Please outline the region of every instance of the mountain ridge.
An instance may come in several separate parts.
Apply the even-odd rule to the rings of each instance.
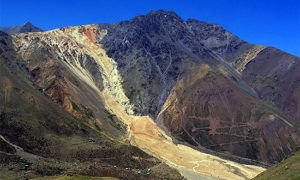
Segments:
[[[0,28],[0,31],[3,31],[9,34],[21,33],[36,32],[42,32],[43,30],[35,26],[29,22],[25,22],[25,23],[19,26],[12,26],[4,28]]]
[[[218,176],[229,179],[242,179],[253,177],[264,169],[257,167],[240,164],[201,153],[194,149],[208,149],[230,155],[235,155],[269,163],[275,163],[294,151],[300,142],[299,131],[282,121],[287,116],[292,117],[286,121],[297,125],[298,117],[297,100],[299,58],[282,53],[275,49],[257,45],[250,45],[219,26],[194,20],[184,21],[175,13],[160,10],[136,17],[129,21],[110,24],[97,24],[62,28],[39,33],[3,35],[11,38],[13,48],[17,57],[15,63],[9,55],[0,60],[11,63],[24,70],[21,74],[50,100],[92,129],[99,129],[108,137],[131,143],[146,152],[166,162],[188,178],[193,179],[198,175],[205,177]],[[267,63],[269,70],[256,72],[261,62]],[[196,147],[192,149],[180,144],[173,145],[174,138],[179,142],[188,143]],[[2,41],[1,53],[6,54],[7,41]],[[285,94],[282,89],[287,83],[291,89]],[[289,67],[294,71],[286,71],[284,67]],[[233,168],[240,173],[230,173]],[[287,102],[282,106],[278,106],[282,101]],[[217,169],[228,169],[223,173]],[[288,100],[291,95],[296,101]],[[207,169],[207,161],[212,163]],[[228,168],[223,162],[231,164]],[[276,62],[280,62],[280,66],[276,66]]]

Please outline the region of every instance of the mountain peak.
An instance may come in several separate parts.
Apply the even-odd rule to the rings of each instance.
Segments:
[[[39,32],[43,31],[43,30],[35,26],[31,23],[29,22],[25,22],[25,23],[19,26],[13,26],[5,28],[0,28],[0,30],[9,34],[21,33],[34,32]]]
[[[164,22],[173,22],[175,21],[180,22],[184,22],[181,18],[181,17],[177,15],[174,11],[167,11],[160,9],[161,10],[151,11],[148,14],[144,15],[137,16],[132,19],[134,22],[139,21],[145,21],[145,23],[150,24],[152,24]]]
[[[25,22],[25,23],[20,26],[33,26],[33,24],[29,22]]]
[[[39,32],[44,31],[39,28],[35,26],[31,23],[29,22],[25,22],[24,24],[20,26],[19,33],[34,32]]]
[[[180,17],[173,11],[168,11],[161,9],[155,11],[151,11],[146,15],[167,15]]]
[[[160,18],[164,20],[173,20],[175,19],[179,21],[183,21],[182,18],[173,11],[167,11],[160,9],[161,10],[151,11],[145,16],[155,16]]]

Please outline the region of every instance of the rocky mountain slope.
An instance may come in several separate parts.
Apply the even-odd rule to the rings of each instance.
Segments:
[[[274,110],[270,108],[263,103],[241,91],[236,87],[229,83],[225,76],[217,72],[205,68],[209,67],[200,67],[197,73],[186,75],[176,86],[172,91],[165,105],[163,113],[163,120],[165,125],[175,137],[181,141],[187,142],[195,146],[204,147],[216,151],[228,153],[243,157],[271,163],[277,162],[295,150],[297,144],[299,144],[299,132],[294,128],[285,123]]]
[[[105,123],[104,119],[110,119],[111,123],[107,126],[115,126],[115,130],[107,131],[97,122],[96,115],[91,109],[84,105],[73,102],[67,105],[72,105],[72,109],[71,114],[62,108],[70,109],[59,102],[66,100],[68,102],[65,95],[67,86],[63,86],[62,82],[67,83],[68,79],[76,80],[78,85],[84,90],[84,82],[67,73],[62,75],[64,67],[57,61],[53,61],[49,55],[48,64],[44,61],[39,63],[47,66],[50,72],[54,71],[49,78],[49,83],[47,89],[55,88],[48,95],[47,90],[41,89],[36,79],[42,76],[32,69],[28,63],[23,61],[21,54],[16,53],[11,36],[1,32],[0,37],[0,50],[1,54],[0,59],[0,88],[0,167],[0,179],[25,179],[42,176],[46,176],[60,174],[75,174],[101,176],[111,176],[123,179],[183,179],[177,171],[172,169],[156,158],[147,154],[138,148],[121,139],[125,131],[115,118],[105,110],[102,106],[97,107],[104,114],[101,122]],[[159,167],[165,168],[165,172],[160,172]],[[60,76],[54,80],[52,76]],[[40,64],[35,63],[35,68]],[[45,61],[48,56],[45,54]],[[47,74],[44,69],[43,73]],[[53,64],[53,68],[49,67]]]
[[[19,26],[13,26],[4,28],[0,28],[0,31],[7,32],[5,33],[12,34],[19,33],[36,32],[42,32],[43,30],[33,25],[29,22],[27,22]]]
[[[196,146],[203,146],[207,148],[257,160],[273,163],[278,161],[295,150],[296,145],[300,143],[299,138],[298,108],[299,98],[298,93],[300,74],[300,58],[282,52],[273,48],[249,44],[235,36],[218,25],[212,24],[190,19],[186,21],[183,20],[173,12],[159,11],[136,17],[129,21],[106,25],[100,24],[100,28],[106,28],[108,32],[101,42],[107,51],[108,56],[116,60],[120,73],[123,78],[123,86],[126,94],[133,106],[135,114],[149,115],[156,118],[167,98],[174,103],[168,102],[169,107],[159,118],[174,137]],[[206,72],[201,68],[200,64],[207,64]],[[273,133],[277,134],[274,139],[269,137]],[[201,73],[207,73],[203,79]],[[257,140],[258,136],[264,139]],[[288,91],[284,90],[288,86]]]
[[[251,178],[263,171],[267,164],[278,162],[293,152],[300,143],[299,120],[299,68],[300,59],[270,47],[249,44],[217,25],[190,19],[185,21],[173,12],[159,10],[146,15],[138,16],[129,21],[110,24],[100,24],[61,28],[45,32],[25,33],[10,35],[1,32],[1,82],[2,86],[1,115],[1,136],[6,148],[2,150],[4,157],[20,157],[28,161],[37,156],[51,160],[51,165],[62,170],[48,175],[78,171],[71,167],[74,160],[78,159],[83,170],[78,172],[83,175],[111,176],[116,173],[119,178],[160,178],[180,179],[178,172],[165,165],[161,161],[176,169],[188,179],[206,178],[241,179]],[[124,154],[115,164],[110,161],[113,156]],[[9,147],[10,143],[22,149],[21,154]],[[161,166],[166,166],[166,171],[157,171]],[[18,136],[14,133],[16,129],[20,129]],[[90,165],[97,162],[97,167]],[[38,175],[36,167],[34,176]],[[147,167],[152,173],[146,172]]]

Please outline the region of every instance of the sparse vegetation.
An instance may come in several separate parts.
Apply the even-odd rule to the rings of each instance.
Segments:
[[[178,171],[188,177],[185,172],[194,173],[191,177],[198,178],[204,174],[227,179],[252,178],[269,166],[258,161],[276,163],[289,154],[299,145],[299,112],[299,86],[298,82],[299,58],[291,56],[273,48],[251,45],[228,32],[220,26],[191,19],[185,21],[173,12],[160,10],[119,23],[72,26],[39,33],[24,33],[9,35],[0,30],[0,179],[28,179],[33,178],[66,179],[104,179],[100,177],[114,177],[122,179],[182,179]],[[289,175],[283,178],[294,178],[295,171],[287,164],[284,169],[279,169],[275,177],[281,177],[280,173]],[[168,163],[177,170],[169,168]]]
[[[256,180],[295,180],[300,179],[300,148],[298,151],[294,153],[289,157],[278,164],[274,166],[262,173],[253,179]]]
[[[111,121],[107,121],[110,122],[112,126],[116,128],[118,130],[122,132],[126,132],[127,127],[122,121],[117,118],[115,114],[113,114],[107,110],[105,108],[104,111],[105,115],[106,113],[106,117]]]
[[[57,176],[52,176],[35,178],[32,180],[118,180],[118,178],[108,177],[92,177],[88,176],[74,175],[61,175]]]
[[[74,110],[80,114],[85,115],[88,119],[92,119],[95,118],[93,111],[88,107],[84,105],[80,104],[79,105],[74,102],[72,102],[72,106]]]
[[[3,141],[0,142],[2,145],[0,149],[0,179],[19,179],[23,178],[28,179],[38,177],[68,174],[67,176],[55,176],[55,178],[71,178],[84,179],[87,177],[81,176],[69,176],[69,174],[89,175],[89,172],[93,172],[95,176],[104,177],[106,172],[109,177],[120,177],[123,179],[135,179],[140,176],[136,172],[156,165],[160,161],[137,148],[125,143],[119,142],[102,134],[101,128],[96,126],[97,131],[88,126],[88,124],[73,116],[60,107],[34,88],[29,82],[20,77],[13,75],[1,64],[0,80],[4,77],[8,77],[11,88],[5,90],[6,84],[0,83],[0,105],[1,109],[0,118],[0,125],[1,135],[11,143],[24,149],[16,152],[13,148]],[[94,115],[90,108],[80,104],[72,104],[75,111],[85,115],[87,118],[94,119]],[[115,116],[107,111],[105,117],[110,118],[112,124],[118,122]],[[7,95],[4,98],[2,95],[4,90]],[[97,174],[99,169],[105,174]],[[152,179],[160,179],[153,175]],[[18,90],[18,87],[22,87],[22,91]],[[30,167],[25,167],[26,164],[30,164]],[[125,170],[126,167],[130,167],[130,170]],[[18,74],[18,69],[14,72]],[[120,130],[123,125],[119,125]]]

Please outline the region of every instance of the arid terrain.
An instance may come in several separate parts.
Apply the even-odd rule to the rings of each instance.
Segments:
[[[47,177],[48,179],[89,178],[96,177],[126,179],[251,179],[295,152],[300,143],[300,95],[300,58],[281,51],[276,48],[250,44],[234,35],[218,25],[191,19],[185,21],[172,11],[157,10],[145,15],[138,16],[128,21],[109,24],[97,24],[65,27],[48,31],[42,31],[29,23],[7,30],[0,31],[0,172],[0,178],[22,179]]]

